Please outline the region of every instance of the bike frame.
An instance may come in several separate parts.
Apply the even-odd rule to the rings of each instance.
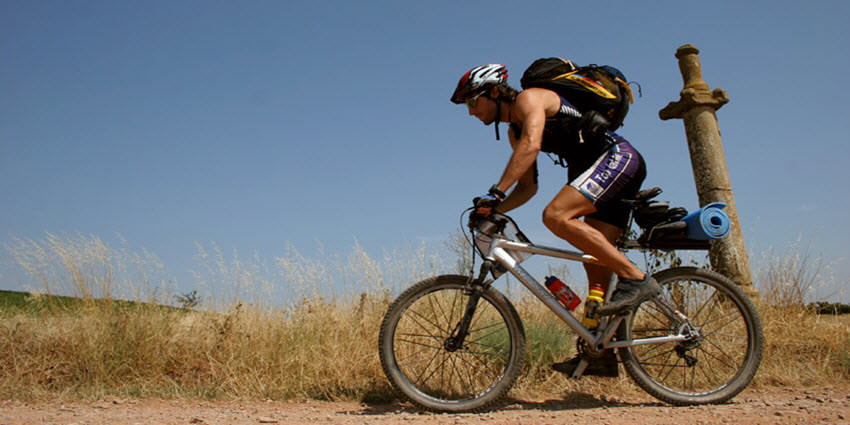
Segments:
[[[593,331],[587,329],[553,296],[549,290],[522,267],[515,253],[528,253],[592,264],[600,264],[598,259],[585,253],[515,241],[503,238],[498,235],[491,235],[489,252],[484,256],[485,260],[499,263],[513,275],[556,315],[596,350],[627,347],[646,344],[655,344],[685,341],[688,337],[680,326],[679,335],[635,339],[624,341],[611,341],[619,326],[628,316],[618,315],[609,320],[603,317],[598,328]],[[652,299],[663,313],[680,322],[687,323],[687,318],[659,297]],[[579,375],[583,372],[584,366],[580,366],[575,372]],[[613,284],[606,295],[606,300],[614,290]]]

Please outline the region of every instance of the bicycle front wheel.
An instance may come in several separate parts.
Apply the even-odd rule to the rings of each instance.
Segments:
[[[507,298],[494,288],[488,287],[482,291],[469,327],[469,331],[459,346],[455,341],[457,328],[467,308],[469,293],[466,287],[468,276],[446,275],[427,279],[416,284],[401,294],[388,309],[381,326],[379,340],[380,357],[383,369],[391,384],[416,404],[430,410],[450,412],[483,410],[498,402],[510,389],[520,373],[525,358],[525,335],[519,316]]]
[[[687,317],[689,325],[675,318],[668,317],[652,300],[643,303],[633,313],[627,326],[620,326],[618,339],[625,340],[665,336],[678,334],[684,326],[696,331],[695,336],[687,341],[658,344],[637,345],[620,349],[620,356],[628,373],[641,388],[660,400],[677,405],[707,404],[724,402],[735,396],[747,386],[754,376],[762,358],[763,336],[760,320],[751,301],[734,282],[714,272],[692,267],[682,267],[661,271],[653,276],[663,288],[662,297],[670,305]]]

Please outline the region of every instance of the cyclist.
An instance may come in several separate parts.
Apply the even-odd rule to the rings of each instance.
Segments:
[[[499,122],[510,123],[508,135],[513,152],[500,180],[477,202],[478,212],[486,215],[494,210],[504,213],[521,206],[536,194],[538,188],[537,155],[541,151],[562,156],[568,168],[568,182],[543,210],[543,223],[552,232],[580,250],[595,257],[601,265],[584,264],[589,285],[598,284],[606,290],[613,271],[618,277],[617,287],[609,302],[598,310],[601,315],[611,315],[627,310],[660,293],[660,288],[653,278],[633,265],[613,244],[624,230],[628,217],[629,208],[618,200],[637,194],[646,172],[643,159],[630,143],[615,133],[605,130],[607,123],[599,114],[589,113],[584,116],[568,101],[553,91],[541,88],[530,88],[519,92],[507,84],[507,69],[503,64],[489,64],[473,68],[462,76],[451,98],[454,104],[466,104],[469,113],[488,125],[495,124],[497,140]],[[607,350],[601,358],[590,363],[585,371],[587,375],[617,376],[617,362],[612,350]],[[578,355],[573,359],[552,365],[556,371],[572,374],[581,359]]]

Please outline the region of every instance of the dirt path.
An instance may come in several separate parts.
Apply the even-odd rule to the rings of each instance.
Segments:
[[[827,387],[816,389],[787,389],[747,390],[728,404],[715,406],[675,407],[659,403],[648,397],[608,399],[576,392],[558,400],[516,401],[491,412],[480,414],[457,414],[443,415],[420,412],[406,404],[372,405],[314,402],[297,403],[283,402],[212,402],[190,401],[124,400],[66,403],[43,402],[29,403],[10,401],[0,401],[0,425],[36,424],[145,425],[181,425],[204,424],[212,425],[273,424],[502,424],[633,424],[640,425],[665,424],[850,424],[850,388]]]

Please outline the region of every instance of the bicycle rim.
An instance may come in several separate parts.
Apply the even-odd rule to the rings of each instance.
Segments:
[[[723,402],[740,392],[753,378],[762,356],[763,340],[760,322],[750,301],[736,285],[724,277],[706,270],[693,268],[679,268],[661,272],[655,276],[663,290],[662,296],[667,302],[689,318],[689,323],[698,329],[699,337],[691,341],[660,344],[638,345],[621,350],[626,369],[639,385],[655,397],[673,404],[702,404]],[[652,300],[639,306],[632,314],[630,330],[625,339],[649,338],[677,334],[683,324],[667,317]]]
[[[509,390],[520,370],[524,349],[524,336],[515,311],[501,294],[491,288],[482,293],[463,344],[458,348],[450,347],[447,341],[454,335],[456,327],[463,316],[469,296],[463,291],[466,278],[458,279],[437,278],[432,282],[424,281],[402,294],[388,312],[381,334],[382,347],[382,363],[392,383],[416,403],[427,408],[442,411],[459,411],[480,409],[497,401]]]

